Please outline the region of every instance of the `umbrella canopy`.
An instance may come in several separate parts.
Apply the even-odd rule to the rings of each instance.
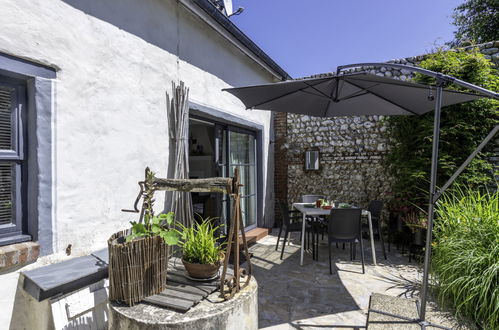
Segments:
[[[354,73],[316,78],[300,79],[271,84],[223,89],[239,98],[247,108],[252,108],[301,114],[319,117],[376,115],[419,115],[433,110],[434,106],[435,87],[358,72]],[[443,89],[442,106],[446,106],[469,101],[482,97],[475,94]]]
[[[421,303],[419,307],[419,317],[418,322],[423,328],[429,325],[425,320],[431,250],[431,244],[436,191],[436,182],[440,128],[440,119],[441,107],[470,101],[484,97],[499,99],[499,94],[460,80],[450,76],[420,68],[398,64],[378,63],[362,63],[338,67],[337,74],[323,77],[294,80],[271,84],[225,89],[240,99],[247,108],[253,108],[321,117],[375,115],[420,115],[435,109],[434,123],[428,215],[428,226],[426,242]],[[370,66],[381,67],[385,66],[417,72],[436,79],[437,83],[436,87],[378,76],[363,72],[347,73],[340,74],[341,70],[348,68]],[[452,83],[478,93],[476,94],[450,90],[442,88],[448,83]],[[476,154],[475,152],[462,166],[466,166]],[[494,132],[484,141],[477,151],[493,136]],[[462,168],[455,172],[457,176]],[[453,182],[455,176],[448,181]]]

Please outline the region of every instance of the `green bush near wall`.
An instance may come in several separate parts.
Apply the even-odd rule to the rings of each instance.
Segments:
[[[428,192],[432,143],[433,123],[433,111],[421,116],[393,116],[387,118],[389,130],[390,147],[387,159],[387,168],[394,179],[393,192],[401,206],[424,206],[428,200]],[[499,121],[498,101],[481,99],[476,101],[446,107],[442,109],[441,121],[440,153],[437,184],[442,185],[460,165]],[[495,91],[499,91],[499,78],[498,73],[491,62],[484,57],[478,50],[467,51],[441,51],[429,55],[418,66],[434,71],[443,73],[486,88]],[[460,177],[459,181],[475,186],[479,186],[492,179],[492,165],[488,160],[491,154],[485,152],[477,157]],[[416,74],[415,81],[428,84],[436,83],[431,78]]]
[[[455,309],[457,313],[475,321],[479,327],[486,329],[499,329],[499,192],[490,193],[470,188],[462,189],[458,188],[442,197],[437,206],[434,233],[432,268],[432,273],[436,281],[437,293],[442,303],[451,303]]]

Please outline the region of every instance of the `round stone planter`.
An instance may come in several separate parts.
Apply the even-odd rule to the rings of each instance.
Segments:
[[[222,329],[235,330],[254,330],[258,329],[258,288],[256,280],[252,277],[249,284],[231,299],[225,302],[221,297],[219,291],[213,293],[205,299],[185,313],[181,313],[147,304],[139,303],[131,307],[110,303],[109,314],[109,329],[119,329],[138,330],[142,329],[155,330],[171,329],[186,330]]]

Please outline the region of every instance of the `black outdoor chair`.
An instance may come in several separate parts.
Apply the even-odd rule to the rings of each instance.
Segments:
[[[387,255],[386,253],[383,235],[381,223],[381,217],[383,206],[383,201],[377,200],[373,200],[369,202],[368,210],[371,214],[371,218],[373,229],[373,235],[378,235],[380,239],[380,242],[382,246],[383,255],[385,260],[387,259]]]
[[[330,274],[332,274],[332,267],[331,244],[334,243],[351,243],[351,259],[352,257],[352,246],[355,246],[356,242],[360,243],[362,267],[362,273],[365,274],[364,257],[364,252],[361,229],[362,229],[361,224],[362,209],[358,208],[347,208],[343,209],[332,209],[328,221],[328,239],[329,261],[329,266]]]
[[[302,232],[302,222],[301,217],[294,217],[294,222],[291,221],[290,212],[289,208],[286,202],[282,201],[278,202],[282,216],[282,220],[279,231],[276,247],[276,251],[277,251],[281,235],[284,229],[284,239],[280,258],[282,261],[284,251],[286,244],[287,239],[290,232]],[[310,231],[311,227],[306,223],[306,233]],[[306,234],[305,237],[306,240]]]

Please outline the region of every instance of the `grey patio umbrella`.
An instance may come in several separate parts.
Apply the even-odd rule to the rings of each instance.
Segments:
[[[247,108],[253,108],[283,112],[287,112],[320,117],[375,115],[419,115],[434,109],[435,87],[397,80],[359,72],[327,77],[292,80],[272,84],[224,89],[239,98]],[[443,90],[443,106],[474,100],[482,96],[474,94],[459,92],[451,90]]]
[[[431,245],[435,202],[456,178],[499,130],[499,125],[497,125],[440,190],[436,189],[441,107],[474,100],[483,97],[499,99],[499,94],[450,76],[416,67],[398,64],[380,63],[360,63],[338,67],[336,74],[329,74],[323,77],[293,80],[271,84],[226,89],[224,90],[236,96],[249,108],[301,114],[322,117],[373,115],[420,115],[435,109],[428,214],[428,225],[425,254],[421,301],[419,309],[419,319],[409,319],[398,316],[397,317],[418,323],[423,329],[430,324],[425,320],[431,250]],[[341,72],[356,67],[388,67],[407,70],[435,78],[437,84],[433,86],[402,81],[361,72],[349,73]],[[444,89],[447,84],[458,85],[474,92],[470,93]]]
[[[170,159],[170,168],[174,169],[169,171],[173,173],[173,179],[188,179],[189,168],[187,135],[189,116],[189,112],[188,99],[189,91],[181,81],[179,86],[172,82],[172,96],[171,101],[168,93],[166,94],[167,102],[167,110],[170,138],[170,147],[175,150],[170,150],[170,154],[174,155],[174,159]],[[171,210],[175,212],[175,219],[187,227],[193,224],[193,208],[191,195],[189,192],[173,191],[171,194]]]

